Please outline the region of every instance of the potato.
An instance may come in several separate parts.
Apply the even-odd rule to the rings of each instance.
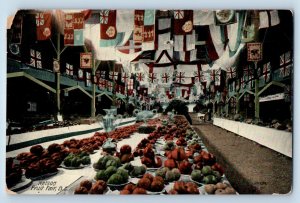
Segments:
[[[216,185],[216,189],[224,189],[228,186],[226,184],[222,183],[217,183]]]
[[[217,195],[227,194],[225,190],[221,189],[217,189],[215,192],[216,196]]]
[[[230,187],[226,187],[225,190],[226,193],[229,194],[236,194],[236,192],[234,188]]]
[[[209,194],[213,194],[215,192],[216,188],[217,187],[213,184],[208,184],[204,186],[205,191]]]

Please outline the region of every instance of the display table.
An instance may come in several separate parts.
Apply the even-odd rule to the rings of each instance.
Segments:
[[[244,123],[220,118],[214,118],[213,124],[217,126],[232,132],[236,134],[244,137],[260,144],[276,151],[285,155],[289,157],[292,157],[292,133],[280,130],[249,124]]]

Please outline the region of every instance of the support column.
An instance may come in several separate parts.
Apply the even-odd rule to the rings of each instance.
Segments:
[[[255,79],[255,120],[258,121],[259,121],[259,110],[260,112],[259,105],[259,94],[258,96],[259,90],[259,80],[257,79]]]
[[[95,118],[96,114],[96,93],[95,95],[96,91],[96,85],[93,81],[92,85],[92,92],[91,107],[91,118]],[[94,58],[93,58],[93,62],[92,66],[93,64],[92,71],[92,77],[96,76],[95,75],[96,69],[95,65],[95,61]],[[93,57],[95,56],[91,56]],[[93,80],[93,78],[91,79]]]
[[[60,114],[61,109],[61,105],[60,92],[61,92],[60,87],[60,69],[56,74],[56,97],[57,113],[57,117],[58,117],[62,114]],[[61,50],[60,43],[60,34],[58,31],[57,38],[57,59],[60,64],[60,54]]]

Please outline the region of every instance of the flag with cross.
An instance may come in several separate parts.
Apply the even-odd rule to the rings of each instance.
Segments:
[[[170,78],[170,74],[167,72],[163,72],[165,73],[161,73],[161,79],[162,83],[169,83],[171,79]]]
[[[73,65],[66,63],[66,74],[70,76],[73,76]]]
[[[122,72],[121,81],[122,82],[126,84],[129,78],[129,74],[126,72]]]
[[[39,51],[33,50],[35,49],[30,49],[30,61],[29,65],[32,66],[36,68],[42,68],[42,63],[41,52]]]
[[[260,78],[263,82],[263,83],[267,83],[269,82],[271,78],[270,77],[271,70],[271,66],[270,62],[263,64],[262,69],[262,74]]]
[[[179,83],[183,83],[185,80],[185,72],[177,72],[175,78],[176,76],[175,81],[175,82]]]
[[[283,78],[289,76],[290,76],[291,72],[292,65],[291,56],[291,52],[289,51],[285,53],[280,56],[280,70],[279,74],[281,78]]]
[[[149,73],[148,76],[148,81],[151,83],[156,83],[158,79],[157,78],[157,74],[155,73]]]
[[[137,81],[142,82],[143,82],[145,78],[145,74],[142,72],[138,72],[140,73],[136,73],[136,77]]]
[[[118,72],[113,71],[109,71],[109,79],[113,80],[117,80],[118,78]]]
[[[236,76],[236,67],[229,67],[226,72],[227,74],[227,78],[230,79],[237,77]]]

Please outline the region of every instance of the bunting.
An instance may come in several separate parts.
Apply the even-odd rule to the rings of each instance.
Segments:
[[[237,77],[236,76],[236,67],[229,67],[226,72],[227,74],[227,78],[230,79]]]
[[[137,73],[136,72],[136,77],[137,81],[142,82],[143,82],[145,78],[145,74],[141,72]]]

